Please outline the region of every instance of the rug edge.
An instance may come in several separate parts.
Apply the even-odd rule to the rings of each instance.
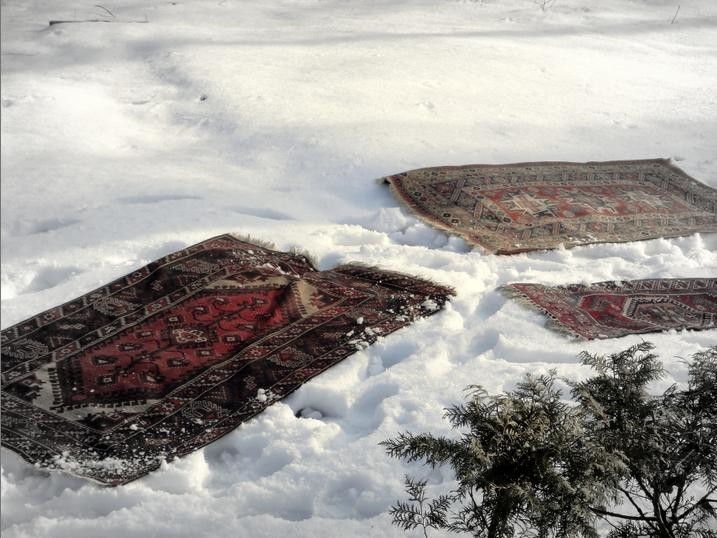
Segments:
[[[457,295],[456,289],[452,286],[443,283],[424,276],[416,276],[412,274],[402,272],[356,261],[352,261],[344,264],[338,265],[326,271],[349,272],[346,270],[357,269],[361,269],[383,275],[391,276],[412,281],[410,286],[420,287],[433,288],[432,292],[442,295],[446,300]],[[352,270],[351,274],[360,278],[360,275],[356,275]]]
[[[583,341],[591,340],[591,338],[579,333],[572,327],[564,323],[556,317],[540,304],[527,294],[518,288],[515,284],[524,284],[541,286],[540,284],[530,283],[512,283],[498,287],[496,290],[507,298],[512,300],[531,311],[536,312],[543,315],[546,319],[544,326],[545,328],[566,336]]]
[[[493,254],[498,254],[499,252],[480,242],[477,237],[454,228],[446,224],[431,213],[416,204],[412,197],[405,193],[402,185],[398,184],[400,181],[397,175],[387,176],[379,179],[380,183],[387,184],[395,199],[411,210],[413,214],[420,220],[438,230],[445,233],[449,236],[459,237],[466,241],[469,246],[482,248],[486,253]],[[411,171],[405,173],[413,172]]]
[[[617,164],[636,164],[659,163],[678,171],[691,179],[696,180],[672,163],[672,159],[662,157],[658,158],[636,159],[618,159],[603,161],[563,161],[557,160],[512,162],[502,163],[476,163],[457,165],[431,166],[421,167],[381,177],[376,180],[382,182],[387,179],[399,174],[407,174],[423,170],[432,169],[442,169],[453,170],[476,167],[495,168],[534,165],[544,166],[557,165],[587,165],[602,164],[606,165]]]

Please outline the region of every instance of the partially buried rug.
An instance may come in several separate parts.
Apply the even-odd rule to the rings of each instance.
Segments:
[[[460,235],[471,244],[480,246],[493,253],[505,254],[605,242],[620,242],[687,235],[697,232],[717,232],[717,191],[693,179],[665,159],[649,160],[576,163],[558,162],[542,162],[499,165],[476,165],[419,169],[386,177],[395,195],[416,212],[419,217],[438,228]]]
[[[562,332],[587,339],[618,337],[633,334],[662,331],[672,329],[714,329],[717,325],[717,278],[693,278],[689,279],[651,279],[617,282],[611,281],[586,285],[575,285],[552,287],[537,284],[515,283],[500,288],[505,294],[541,311],[550,317],[549,326]]]
[[[28,461],[47,468],[56,468],[109,485],[125,484],[158,467],[162,461],[182,456],[218,439],[321,372],[377,339],[441,308],[453,291],[448,288],[402,274],[356,265],[344,265],[328,271],[317,271],[304,256],[273,251],[225,234],[174,253],[87,294],[2,331],[2,444]]]

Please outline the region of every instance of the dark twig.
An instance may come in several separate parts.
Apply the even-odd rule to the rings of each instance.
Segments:
[[[672,24],[671,25],[675,23],[677,17],[681,6],[679,4],[677,8],[677,9],[670,24]]]
[[[91,19],[86,19],[82,20],[49,20],[49,26],[60,24],[79,23],[147,23],[149,20],[123,20]]]
[[[710,502],[709,496],[717,490],[717,487],[714,487],[709,490],[707,494],[705,495],[698,501],[691,506],[676,518],[678,521],[682,519],[688,515],[697,508],[701,506],[703,502]]]
[[[115,16],[110,10],[103,6],[98,4],[97,4],[94,6],[100,8],[103,10],[108,13],[111,17],[115,18]]]
[[[653,517],[633,516],[627,515],[613,512],[597,508],[589,507],[592,512],[598,515],[603,515],[608,516],[634,521],[654,521],[657,519]]]

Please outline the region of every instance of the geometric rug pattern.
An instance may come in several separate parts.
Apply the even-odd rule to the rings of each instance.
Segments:
[[[556,330],[585,339],[620,337],[626,335],[670,330],[693,329],[714,329],[717,325],[717,278],[691,278],[687,279],[651,279],[616,282],[611,281],[585,285],[579,284],[553,287],[537,284],[515,283],[500,288],[507,295],[537,309],[549,317],[548,325]]]
[[[717,191],[695,180],[663,158],[650,160],[577,163],[559,162],[539,162],[498,165],[451,166],[419,169],[386,177],[382,180],[389,184],[396,197],[413,210],[421,219],[438,228],[463,237],[468,243],[479,246],[492,253],[507,254],[604,242],[621,242],[688,235],[697,232],[717,232]]]
[[[319,272],[304,255],[279,252],[224,234],[171,254],[95,290],[2,331],[2,444],[33,464],[62,470],[109,485],[123,484],[144,475],[165,461],[185,455],[223,436],[315,376],[373,341],[441,308],[453,292],[449,288],[406,275],[358,265],[345,265]]]

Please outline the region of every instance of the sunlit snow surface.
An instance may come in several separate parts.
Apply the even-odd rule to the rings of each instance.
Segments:
[[[7,327],[39,311],[64,302],[163,255],[217,234],[232,231],[275,242],[279,249],[299,246],[315,254],[322,269],[354,260],[423,276],[455,286],[459,294],[444,312],[406,328],[355,354],[218,442],[123,488],[103,488],[69,476],[38,471],[2,450],[2,528],[4,537],[122,537],[403,536],[385,512],[403,493],[403,473],[427,477],[437,493],[453,487],[451,473],[389,460],[377,443],[404,430],[448,433],[442,409],[461,400],[464,386],[477,382],[493,393],[512,388],[524,373],[556,368],[563,376],[586,376],[574,357],[582,350],[608,353],[642,340],[638,336],[587,343],[571,341],[544,328],[542,317],[497,294],[496,286],[517,280],[553,284],[635,278],[717,275],[716,234],[499,257],[480,252],[421,223],[403,209],[374,178],[423,166],[544,160],[580,161],[667,157],[696,178],[717,188],[717,4],[710,0],[559,0],[545,13],[531,0],[450,1],[348,0],[117,2],[103,3],[114,15],[113,23],[47,24],[51,20],[113,18],[90,2],[2,2],[2,327]],[[670,373],[655,390],[687,378],[683,358],[717,342],[716,331],[652,334]]]

